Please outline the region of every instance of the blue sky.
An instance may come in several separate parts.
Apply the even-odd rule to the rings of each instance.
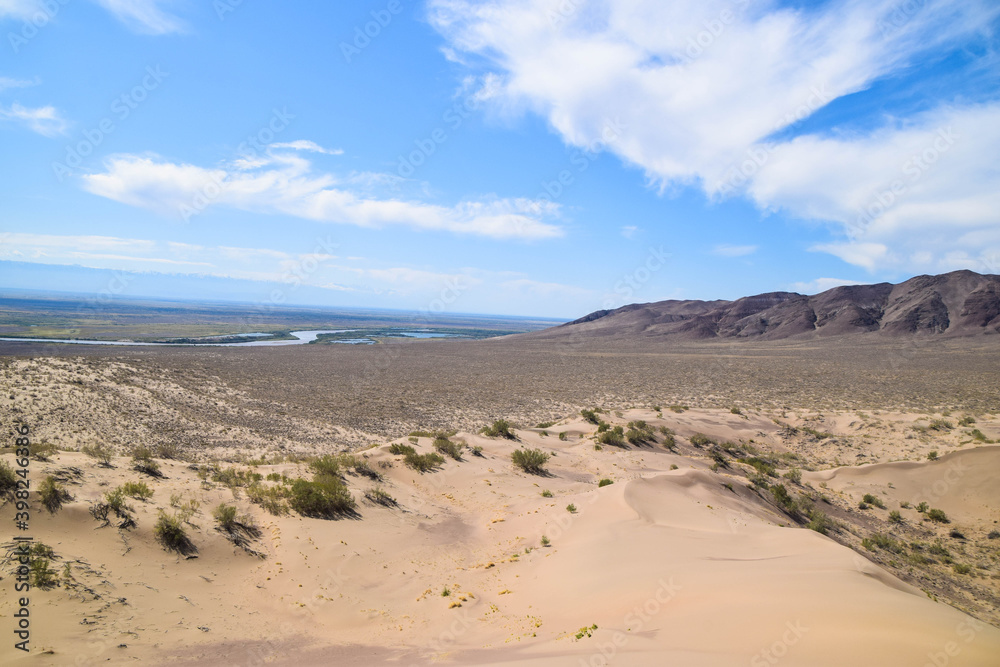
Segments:
[[[964,268],[1000,274],[1000,108],[997,53],[1000,6],[991,1],[752,2],[748,0],[394,0],[284,3],[229,0],[0,0],[0,286],[169,297],[565,317],[628,303],[677,298],[717,299],[783,289],[811,293],[843,283],[888,281]]]

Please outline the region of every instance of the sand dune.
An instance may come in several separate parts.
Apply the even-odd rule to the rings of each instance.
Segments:
[[[134,501],[138,526],[129,532],[99,527],[87,510],[108,488],[139,476],[120,458],[115,469],[101,469],[81,454],[61,453],[48,463],[35,463],[37,473],[79,468],[79,484],[69,484],[76,499],[55,515],[35,514],[36,535],[71,565],[74,585],[34,592],[34,643],[53,652],[24,657],[5,645],[0,651],[4,664],[276,664],[773,665],[995,665],[1000,654],[1000,630],[939,602],[826,536],[788,524],[788,518],[733,474],[711,472],[707,459],[657,448],[594,450],[592,440],[546,438],[537,430],[520,431],[521,443],[554,453],[544,477],[515,471],[509,458],[517,443],[465,433],[456,435],[484,452],[423,475],[403,466],[384,446],[365,453],[401,506],[387,509],[361,500],[359,519],[326,520],[270,516],[241,496],[238,504],[261,524],[263,561],[236,548],[212,527],[211,509],[234,494],[219,484],[203,486],[186,463],[166,462],[151,502]],[[894,463],[804,474],[808,479],[851,492],[891,482],[902,497],[933,482],[938,472],[958,463],[970,469],[937,503],[948,512],[987,523],[998,506],[990,479],[1000,447],[952,453],[931,464]],[[167,507],[172,493],[199,500],[200,510],[189,528],[198,556],[188,560],[164,551],[151,534],[158,507]],[[668,418],[679,433],[687,426],[705,428],[714,413],[697,411]],[[549,430],[585,434],[594,430],[577,418]],[[302,471],[301,465],[286,463],[256,468],[262,473]],[[351,476],[349,482],[356,499],[371,482]],[[728,418],[717,412],[715,428],[726,432]],[[12,601],[5,595],[0,611],[9,620]],[[9,521],[12,508],[6,505],[0,517]],[[598,489],[601,476],[615,483]]]

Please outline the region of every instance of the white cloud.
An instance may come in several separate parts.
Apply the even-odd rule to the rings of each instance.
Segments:
[[[339,177],[324,173],[313,174],[311,163],[297,155],[273,153],[251,164],[241,163],[212,169],[169,162],[150,156],[124,155],[113,156],[107,160],[104,172],[84,176],[84,187],[92,193],[130,205],[185,218],[210,206],[224,206],[257,213],[290,215],[304,219],[377,228],[397,225],[425,231],[443,231],[502,239],[542,239],[563,236],[562,228],[545,221],[558,213],[558,206],[544,201],[490,198],[444,206],[417,201],[362,195],[341,185]]]
[[[306,140],[298,140],[290,142],[271,143],[270,148],[286,148],[332,155],[343,155],[343,149],[327,149],[312,141]]]
[[[41,81],[38,77],[32,80],[23,80],[0,76],[0,91],[10,88],[21,88],[39,85]]]
[[[854,285],[864,284],[857,281],[834,278],[818,278],[808,282],[797,282],[792,284],[790,288],[799,293],[809,295],[817,294],[839,286]]]
[[[185,25],[176,17],[161,9],[161,5],[174,4],[172,0],[95,0],[99,4],[111,13],[119,20],[131,29],[137,32],[149,34],[164,34],[183,31]]]
[[[59,111],[51,106],[32,108],[25,107],[18,103],[14,103],[9,107],[0,106],[0,121],[4,120],[21,123],[33,131],[47,137],[53,137],[65,133],[68,124],[62,117]]]
[[[632,239],[636,234],[639,230],[638,226],[628,225],[621,228],[621,235],[627,239]]]
[[[759,246],[754,245],[737,245],[721,244],[714,246],[712,252],[717,255],[732,258],[750,255],[756,252]]]
[[[887,121],[884,128],[859,136],[805,136],[789,141],[776,134],[838,98],[864,90],[882,77],[906,70],[919,56],[978,38],[1000,15],[1000,4],[983,0],[903,4],[895,0],[838,0],[793,8],[775,1],[720,0],[431,0],[431,20],[458,62],[478,65],[483,101],[505,110],[520,109],[542,115],[565,141],[580,148],[598,144],[609,121],[620,124],[622,131],[605,149],[645,171],[650,182],[663,188],[679,184],[695,184],[711,196],[747,195],[765,210],[787,210],[799,217],[833,223],[835,242],[816,247],[866,268],[979,265],[1000,250],[1000,244],[978,249],[967,236],[1000,224],[1000,180],[994,157],[1000,148],[1000,114],[993,105],[944,107],[918,118]],[[952,125],[964,137],[941,158],[941,168],[926,169],[892,208],[862,231],[849,229],[862,205],[899,174],[910,154],[932,145],[938,128]]]
[[[0,18],[8,16],[18,19],[27,20],[31,18],[38,12],[43,12],[43,4],[42,0],[0,0]]]

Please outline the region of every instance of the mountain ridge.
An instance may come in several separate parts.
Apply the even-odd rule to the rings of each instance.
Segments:
[[[839,286],[811,296],[790,292],[770,292],[728,301],[670,300],[596,311],[560,326],[526,335],[538,338],[556,338],[569,334],[595,338],[634,337],[706,340],[721,338],[772,340],[833,337],[868,334],[897,338],[927,334],[945,337],[958,337],[1000,334],[1000,276],[961,270],[937,275],[920,275],[897,284],[885,283]]]

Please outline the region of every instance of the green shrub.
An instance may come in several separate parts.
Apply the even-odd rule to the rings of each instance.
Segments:
[[[616,426],[598,435],[597,442],[604,445],[608,445],[622,447],[625,445],[624,430],[622,426]]]
[[[945,512],[939,509],[929,509],[926,515],[929,520],[941,523],[948,523],[949,520]]]
[[[51,567],[49,558],[39,558],[37,557],[31,560],[29,579],[30,585],[45,590],[54,587],[58,582],[58,576],[56,570]]]
[[[154,528],[155,537],[165,549],[176,552],[182,555],[189,555],[197,550],[187,535],[183,525],[183,520],[176,515],[169,515],[161,510]]]
[[[953,570],[956,574],[965,575],[969,574],[971,571],[971,566],[964,564],[955,563],[953,566]]]
[[[31,457],[36,460],[45,462],[49,461],[50,457],[58,453],[58,449],[52,444],[44,441],[39,443],[31,445],[30,450]]]
[[[810,520],[807,525],[807,528],[825,535],[833,526],[832,522],[825,513],[820,510],[813,509],[808,512],[808,515]]]
[[[541,492],[541,496],[547,498],[552,498],[553,494],[550,490],[546,489]]]
[[[988,438],[978,429],[973,429],[968,431],[968,435],[973,438],[973,440],[980,442],[988,442]]]
[[[608,422],[600,421],[598,425],[597,434],[603,433],[611,429],[611,426]]]
[[[794,512],[796,509],[796,504],[783,484],[776,484],[770,488],[775,501],[788,512]]]
[[[720,467],[728,467],[728,462],[725,455],[722,450],[713,448],[713,450],[709,452],[710,457],[714,460],[714,466],[716,470]]]
[[[928,552],[933,555],[946,559],[950,559],[951,555],[949,550],[938,540],[936,543],[928,547]]]
[[[680,467],[675,464],[672,464],[671,463],[670,470],[676,470]]]
[[[506,420],[502,419],[498,419],[490,426],[482,428],[482,433],[489,437],[500,437],[508,439],[515,440],[516,436],[511,430],[511,424]]]
[[[792,482],[797,484],[801,483],[801,470],[798,468],[792,468],[782,476]]]
[[[282,474],[275,472],[273,472],[266,475],[265,479],[269,481],[278,482],[282,480]]]
[[[181,458],[180,449],[175,443],[162,443],[156,447],[155,454],[155,458],[177,460]]]
[[[730,408],[730,413],[733,414],[737,415],[741,415],[743,414],[740,408],[734,406]]]
[[[741,462],[752,466],[760,475],[764,475],[770,477],[776,477],[777,475],[776,467],[772,461],[755,456],[741,460]]]
[[[95,459],[100,467],[110,468],[112,465],[113,452],[111,448],[102,443],[91,445],[85,445],[80,449],[84,454]]]
[[[119,516],[133,513],[133,508],[127,504],[126,495],[122,487],[118,487],[104,494],[105,501],[109,508]]]
[[[971,416],[965,416],[958,422],[959,426],[968,426],[976,423],[976,419]]]
[[[380,487],[376,487],[371,489],[366,490],[364,495],[371,502],[388,507],[393,507],[398,505],[397,501],[390,494]]]
[[[540,543],[542,547],[546,547],[550,546],[551,542],[549,538],[547,536],[543,535],[541,538]]]
[[[716,444],[715,441],[701,433],[695,433],[689,438],[689,442],[694,446],[700,448],[711,445]]]
[[[558,435],[558,439],[561,441],[566,441],[567,439],[567,433],[565,432],[560,432]]]
[[[953,429],[954,427],[951,423],[944,419],[936,419],[932,420],[928,426],[929,429],[939,431],[945,431]]]
[[[0,461],[0,497],[12,496],[17,487],[17,474],[11,466],[5,462]]]
[[[517,449],[512,454],[512,461],[515,466],[527,473],[534,474],[544,474],[544,464],[549,460],[550,455],[538,449]]]
[[[317,475],[313,481],[301,479],[295,480],[290,488],[289,503],[290,507],[303,516],[321,518],[332,518],[336,516],[351,513],[355,510],[355,501],[346,486],[339,478],[326,475]]]
[[[475,445],[470,448],[470,450],[474,456],[482,458],[484,457],[483,452],[483,447],[479,445]]]
[[[402,455],[415,454],[415,450],[412,446],[399,443],[392,443],[389,448],[390,453],[396,455]]]
[[[577,507],[572,503],[571,503],[566,506],[566,510],[571,513],[576,513],[577,509]]]
[[[145,482],[127,482],[120,487],[124,495],[140,500],[147,500],[153,496],[153,491]]]
[[[765,475],[756,473],[749,476],[748,480],[754,488],[760,490],[760,489],[767,490],[770,486],[770,479]]]
[[[404,462],[409,467],[422,473],[429,472],[435,470],[444,464],[445,460],[443,457],[436,453],[418,454],[414,452],[405,455]]]
[[[53,476],[49,475],[40,484],[38,490],[39,497],[42,504],[50,513],[54,513],[61,509],[63,503],[72,499],[70,495],[63,486],[59,484]]]
[[[892,510],[889,514],[889,519],[890,523],[903,523],[903,518],[901,514],[898,510]]]
[[[237,521],[237,507],[222,502],[213,512],[213,516],[221,528],[228,532],[232,532],[235,528]]]
[[[433,445],[436,450],[442,454],[446,455],[457,461],[462,461],[462,455],[463,445],[452,441],[448,438],[443,436],[438,436],[434,441]]]
[[[919,513],[924,513],[928,511],[929,507],[928,503],[923,501],[918,504],[916,508]]]
[[[876,548],[894,553],[901,554],[905,552],[905,545],[886,534],[878,533],[874,533],[870,537],[863,540],[862,544],[867,550],[875,552]]]
[[[992,530],[987,536],[988,539],[1000,539],[1000,531],[994,530]]]
[[[598,487],[601,488],[605,486],[613,484],[613,480],[606,478],[602,478],[598,483]]]
[[[538,424],[537,424],[535,428],[542,429],[547,429],[554,425],[556,423],[553,421],[549,421],[545,422],[542,422]]]
[[[817,439],[822,440],[827,438],[832,437],[832,433],[827,432],[808,427],[801,427],[799,430],[806,433],[811,435]]]
[[[927,455],[927,460],[930,461],[934,461],[938,459],[938,453],[935,449],[934,451],[930,451]]]
[[[281,516],[287,514],[289,510],[288,504],[286,499],[289,492],[285,487],[268,487],[255,483],[246,488],[248,499],[253,503],[259,505],[266,511],[275,516]]]
[[[585,410],[581,410],[581,416],[588,422],[597,426],[601,421],[597,414],[595,410],[583,409]]]
[[[153,453],[148,447],[142,446],[138,446],[133,450],[132,457],[133,469],[139,472],[155,477],[162,477],[159,464],[153,458]]]
[[[676,413],[682,413],[688,409],[688,406],[684,405],[671,405],[668,406],[670,410]]]
[[[340,461],[337,457],[327,454],[310,461],[309,466],[310,470],[316,474],[325,475],[332,477],[336,477],[340,475]]]
[[[862,502],[872,506],[877,507],[881,509],[885,509],[884,503],[881,499],[876,496],[872,494],[864,494]]]

